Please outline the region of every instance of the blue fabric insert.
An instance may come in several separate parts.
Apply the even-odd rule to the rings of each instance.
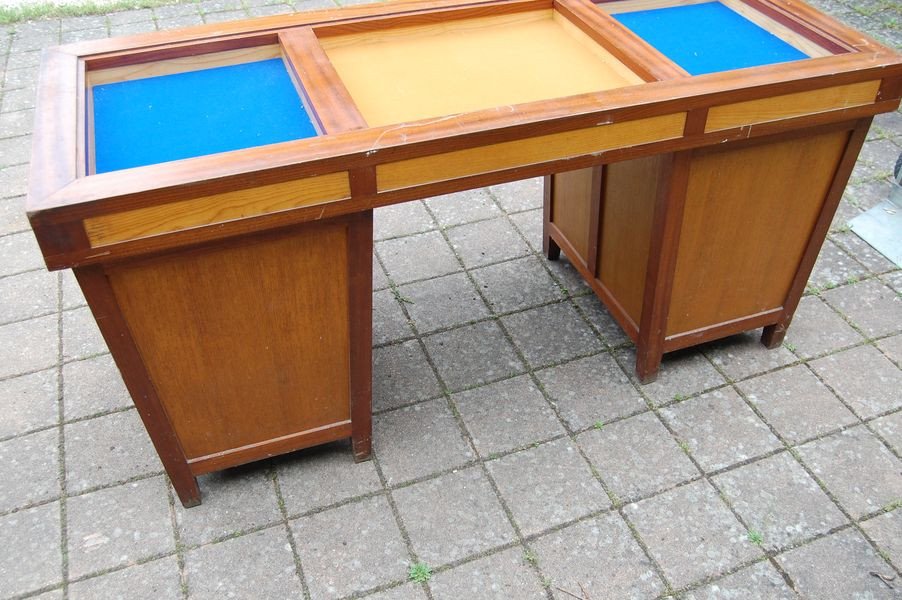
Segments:
[[[316,136],[317,132],[301,101],[281,59],[274,59],[95,86],[93,92],[95,171],[99,173]]]
[[[804,59],[807,55],[719,2],[697,4],[615,14],[611,15],[692,75],[696,75]]]

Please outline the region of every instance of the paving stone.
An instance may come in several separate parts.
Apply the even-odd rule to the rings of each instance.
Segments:
[[[902,270],[891,273],[882,276],[882,280],[889,286],[898,293],[902,293]]]
[[[773,349],[768,349],[759,342],[760,330],[729,337],[713,343],[706,347],[705,351],[714,363],[732,380],[736,381],[786,365],[796,361],[796,357],[784,347]]]
[[[374,214],[374,239],[379,240],[409,235],[433,230],[436,226],[431,216],[422,202],[416,201],[402,203],[375,209]]]
[[[894,270],[898,268],[895,264],[877,251],[854,232],[849,231],[835,234],[833,240],[867,268],[872,273],[879,274]]]
[[[26,109],[26,110],[3,113],[0,113],[0,138],[23,136],[31,133],[32,126],[34,119],[34,113],[33,109]],[[28,74],[29,77],[35,77],[36,71],[32,69],[22,69],[20,70],[10,71],[6,73],[7,80],[12,75]]]
[[[873,429],[896,450],[897,453],[902,454],[902,411],[898,411],[889,415],[882,417],[871,422]]]
[[[69,600],[155,600],[167,598],[178,598],[181,594],[181,588],[178,561],[174,555],[108,574],[69,584]]]
[[[890,561],[898,568],[902,563],[902,509],[896,508],[895,510],[880,515],[861,524],[866,534],[874,540],[879,548],[888,556]]]
[[[350,444],[345,442],[323,445],[280,457],[275,464],[282,497],[289,515],[295,515],[343,501],[353,497],[375,492],[382,488],[373,460],[355,462]]]
[[[5,276],[43,268],[43,260],[33,233],[29,231],[0,237],[0,276]]]
[[[38,270],[0,279],[0,297],[4,298],[4,302],[0,306],[0,324],[31,318],[47,314],[56,310],[58,302],[58,277],[56,273],[50,273],[42,270]]]
[[[16,435],[58,423],[59,419],[57,373],[55,368],[32,374],[0,381],[0,413],[3,417],[0,421],[0,438]]]
[[[556,282],[552,279],[538,258],[530,256],[474,270],[471,274],[494,312],[498,314],[524,309],[540,304],[562,299],[563,294]]]
[[[107,26],[97,28],[74,31],[63,32],[61,36],[63,44],[67,44],[92,40],[103,39],[109,37],[109,31]],[[198,18],[199,23],[203,22]]]
[[[531,209],[540,208],[543,202],[544,184],[542,176],[499,185],[489,186],[489,190],[504,210],[509,213],[519,212]]]
[[[63,594],[62,589],[60,586],[59,588],[40,594],[36,596],[30,596],[28,600],[63,600]]]
[[[481,188],[434,197],[426,200],[426,204],[438,222],[442,227],[449,227],[500,216],[501,212],[485,188]]]
[[[741,461],[761,456],[782,446],[766,426],[732,389],[726,388],[704,394],[698,397],[663,408],[661,414],[679,437],[687,444],[692,455],[707,472],[724,468]]]
[[[528,376],[524,375],[453,395],[453,399],[477,450],[483,457],[514,449],[566,433],[541,393]]]
[[[861,152],[853,176],[869,179],[884,176],[891,173],[899,154],[899,147],[889,140],[880,139],[865,142]]]
[[[447,230],[447,235],[452,247],[468,269],[510,259],[528,254],[530,250],[528,246],[506,218],[498,218],[459,226]]]
[[[846,316],[868,336],[875,337],[896,333],[902,330],[902,296],[875,279],[825,292],[823,296],[828,302]]]
[[[0,138],[0,165],[9,166],[27,163],[30,159],[31,143],[31,135],[7,138]],[[28,92],[33,94],[35,92],[29,89]],[[5,92],[4,96],[10,92]]]
[[[99,486],[106,485],[162,470],[162,466],[136,410],[128,410],[64,426],[68,493],[75,493]]]
[[[877,577],[870,575],[871,570],[892,577],[892,571],[858,532],[852,529],[847,530],[825,537],[776,557],[777,561],[792,579],[798,592],[805,598],[866,598],[876,600],[898,598],[897,591],[889,588]]]
[[[527,563],[521,548],[516,547],[465,564],[450,570],[436,574],[429,582],[434,600],[459,600],[465,598],[469,600],[539,600],[547,597],[537,575]]]
[[[417,484],[396,490],[393,495],[402,521],[410,538],[414,551],[420,560],[434,567],[460,560],[470,555],[487,551],[515,540],[515,534],[489,482],[479,467],[472,467]]]
[[[630,339],[600,300],[593,293],[575,298],[574,303],[580,308],[594,328],[598,331],[605,343],[612,347],[617,347],[632,343]]]
[[[845,524],[847,520],[815,482],[789,454],[785,452],[727,472],[715,477],[714,482],[724,493],[734,509],[752,530],[762,534],[763,546],[771,552],[794,545]]]
[[[561,439],[487,463],[489,470],[523,534],[528,536],[610,506],[610,501],[577,449],[569,439]]]
[[[225,11],[234,10],[240,10],[244,6],[242,0],[203,0],[196,5],[199,10],[204,13]]]
[[[424,333],[462,324],[489,316],[489,311],[470,280],[463,272],[398,287],[398,292],[412,320],[420,333]]]
[[[69,498],[66,507],[69,575],[72,579],[114,567],[131,564],[150,557],[175,551],[175,544],[164,477],[154,477]]]
[[[221,542],[201,547],[186,554],[185,563],[189,599],[253,598],[262,600],[302,596],[301,583],[297,575],[292,553],[284,528],[279,526]]]
[[[863,337],[856,331],[840,316],[816,296],[805,296],[801,301],[792,322],[787,332],[785,345],[793,348],[798,355],[804,358],[810,358],[853,345],[862,341]]]
[[[373,351],[374,366],[373,371],[373,398],[375,410],[380,411],[439,396],[442,390],[417,340],[411,340],[400,344],[378,348]]]
[[[797,596],[786,584],[779,572],[767,561],[761,561],[706,586],[690,592],[685,596],[685,600],[734,600],[738,599],[751,600],[796,600]]]
[[[393,292],[389,290],[381,290],[373,293],[373,343],[378,345],[401,339],[411,337],[413,332],[401,307]]]
[[[867,181],[861,181],[850,183],[844,196],[844,200],[847,200],[849,204],[863,211],[870,209],[889,197],[893,185],[886,179],[874,179]]]
[[[41,46],[37,48],[29,51],[20,51],[10,53],[7,62],[6,69],[12,69],[33,67],[39,67],[42,53]]]
[[[868,418],[902,406],[902,396],[899,392],[902,387],[902,371],[894,365],[875,348],[871,346],[861,346],[811,362],[811,366],[862,418]]]
[[[802,364],[744,381],[738,386],[763,415],[766,421],[778,431],[780,435],[792,444],[797,444],[858,421],[855,415],[844,406],[829,389]]]
[[[122,409],[132,405],[132,400],[123,382],[119,371],[110,355],[106,354],[94,358],[68,363],[63,368],[63,389],[64,419],[69,420],[87,417]]]
[[[881,340],[876,343],[876,346],[885,353],[888,358],[902,368],[902,335],[898,335]]]
[[[570,303],[564,302],[540,307],[523,312],[506,316],[501,319],[516,344],[523,353],[526,359],[533,368],[538,368],[600,351],[604,348],[594,332],[580,316]]]
[[[681,588],[704,578],[716,575],[761,555],[760,549],[748,541],[746,530],[730,511],[707,481],[701,480],[625,507],[626,514],[674,587]]]
[[[658,419],[653,413],[647,412],[636,416],[604,426],[601,430],[591,430],[579,436],[578,443],[610,489],[622,501],[632,501],[699,476],[699,472]]]
[[[0,197],[11,198],[24,195],[27,191],[27,184],[29,169],[28,164],[22,164],[14,166],[0,167]],[[11,92],[4,95],[4,102],[14,94],[19,92]],[[23,205],[21,216],[26,223],[25,214]],[[25,231],[27,227],[17,227],[17,231]],[[31,231],[26,233],[33,238]]]
[[[0,378],[47,368],[57,363],[59,350],[58,318],[55,314],[38,318],[0,326]]]
[[[89,16],[71,17],[63,18],[60,22],[62,32],[70,31],[74,31],[97,28],[101,27],[105,27],[107,23],[107,19],[106,15],[87,15]]]
[[[21,88],[8,91],[3,94],[2,103],[0,103],[0,112],[11,112],[35,108],[35,99],[36,95],[33,89]],[[0,165],[24,164],[29,159],[27,158],[23,161],[20,154],[14,155],[10,158],[4,153],[0,153]],[[17,56],[16,52],[10,56]]]
[[[615,361],[609,354],[604,353],[536,372],[536,375],[567,425],[573,430],[579,430],[593,425],[599,421],[606,422],[646,410],[646,405],[640,394],[636,391]]]
[[[280,5],[276,5],[260,6],[249,8],[248,11],[249,16],[253,17],[277,15],[282,15],[294,12],[294,10],[292,6],[285,4]]]
[[[562,253],[558,260],[551,261],[547,261],[546,264],[554,277],[558,280],[569,295],[574,297],[590,293],[591,289],[570,261],[567,256]]]
[[[542,252],[542,229],[543,225],[542,220],[542,209],[538,210],[532,210],[511,215],[510,220],[521,233],[533,250],[537,252]]]
[[[173,18],[162,22],[158,22],[159,30],[167,30],[185,27],[189,27],[204,24],[204,19],[198,14],[193,15],[189,15]],[[259,16],[257,15],[251,14],[251,16]]]
[[[428,600],[421,584],[413,583],[408,583],[403,585],[370,595],[366,596],[366,600]]]
[[[397,484],[461,465],[473,459],[473,454],[445,400],[441,398],[381,415],[376,417],[374,427],[377,456],[384,475],[389,485]]]
[[[389,284],[388,278],[384,270],[374,254],[373,261],[373,289],[376,290],[387,288]]]
[[[26,218],[23,204],[24,200],[20,197],[14,197],[0,200],[0,235],[5,235],[11,233],[23,232],[28,230],[29,224]],[[0,192],[0,197],[6,196],[6,189]]]
[[[617,351],[617,356],[622,364],[629,369],[630,379],[640,386],[641,391],[657,406],[662,406],[677,400],[683,399],[713,388],[722,386],[727,382],[724,378],[704,355],[696,349],[692,348],[665,354],[656,380],[646,384],[639,384],[635,374],[636,351],[634,345]]]
[[[0,442],[0,481],[4,482],[0,490],[0,513],[25,506],[57,498],[60,492],[59,477],[59,432],[57,427],[44,431]]]
[[[460,265],[442,236],[439,232],[435,231],[376,243],[376,249],[389,275],[397,284],[449,274],[460,270]]]
[[[859,263],[848,254],[828,239],[826,240],[816,261],[808,281],[808,285],[817,289],[828,289],[856,281],[868,275],[868,269]]]
[[[436,365],[439,375],[451,391],[455,391],[491,382],[523,372],[524,368],[511,345],[496,322],[486,321],[423,338],[428,353]]]
[[[198,478],[203,500],[202,505],[186,510],[179,501],[175,503],[175,515],[183,543],[189,545],[204,544],[279,521],[281,516],[273,483],[264,464],[258,463],[205,475]]]
[[[410,559],[386,497],[379,496],[302,518],[292,523],[291,527],[312,599],[335,598],[366,590],[395,581],[406,579]]]
[[[535,540],[532,545],[538,557],[539,568],[550,580],[554,598],[564,600],[571,597],[560,590],[580,597],[601,598],[652,598],[663,592],[663,584],[649,560],[631,534],[626,524],[616,513],[611,513],[578,523]]]
[[[902,462],[888,451],[866,428],[858,426],[800,446],[798,450],[803,460],[837,499],[856,519],[873,512],[902,497],[902,478],[900,474]]]
[[[132,10],[113,12],[108,14],[107,17],[110,25],[118,25],[132,23],[152,21],[154,18],[153,10],[149,9],[141,9],[137,10]]]
[[[123,25],[111,25],[109,30],[110,32],[110,37],[122,36],[146,33],[155,31],[157,29],[155,23],[151,21],[144,21],[144,22],[121,24]],[[227,20],[233,20],[236,18],[246,18],[247,14],[242,11],[232,18]]]
[[[63,326],[63,357],[65,361],[83,358],[108,352],[106,344],[89,308],[83,307],[63,312],[62,316]]]
[[[60,504],[55,502],[30,509],[20,511],[0,517],[0,548],[16,550],[0,552],[0,580],[4,597],[8,597],[23,594],[62,582],[62,560],[60,544]]]

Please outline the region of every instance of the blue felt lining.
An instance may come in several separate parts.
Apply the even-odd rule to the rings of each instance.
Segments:
[[[280,58],[261,61],[95,86],[93,92],[95,171],[99,173],[316,136],[317,132]]]
[[[719,2],[709,2],[698,4],[613,14],[616,19],[691,74],[696,75],[804,59],[807,55]]]

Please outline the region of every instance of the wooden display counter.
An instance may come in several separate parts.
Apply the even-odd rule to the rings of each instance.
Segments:
[[[768,343],[777,343],[790,319],[872,115],[897,109],[902,88],[901,57],[799,3],[779,0],[731,0],[713,7],[719,19],[739,17],[777,36],[745,55],[768,59],[719,67],[684,63],[671,47],[622,14],[700,3],[629,0],[596,6],[587,0],[489,0],[484,2],[416,1],[275,17],[62,46],[45,53],[40,84],[27,211],[49,269],[72,268],[183,504],[199,503],[196,475],[332,440],[350,437],[358,459],[370,454],[372,208],[394,203],[551,173],[546,210],[549,256],[562,246],[639,346],[638,373],[651,379],[664,351],[763,325]]]

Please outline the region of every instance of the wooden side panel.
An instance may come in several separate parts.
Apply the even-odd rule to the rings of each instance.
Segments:
[[[619,302],[635,323],[640,323],[651,233],[663,157],[659,155],[606,165],[602,182],[603,197],[601,226],[598,250],[599,279]]]
[[[550,220],[560,231],[577,251],[581,260],[587,264],[590,244],[589,238],[593,180],[594,167],[554,175],[552,179],[553,185],[551,216]]]
[[[692,163],[671,304],[666,333],[670,336],[749,316],[782,307],[848,140],[849,131],[835,131],[815,136],[739,147],[711,152],[697,152]]]
[[[107,268],[108,277],[143,360],[189,460],[350,421],[349,361],[348,224],[336,222],[308,226],[283,234],[154,258]]]

